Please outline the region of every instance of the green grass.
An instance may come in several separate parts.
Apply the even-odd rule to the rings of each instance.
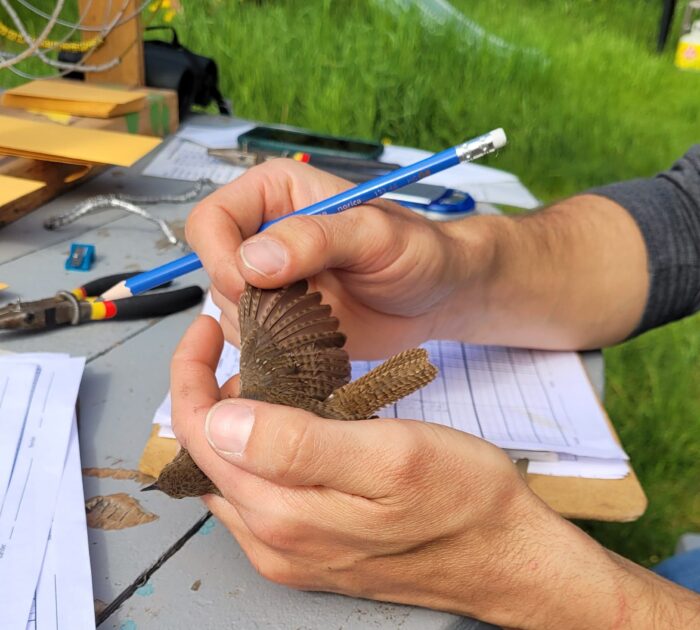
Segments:
[[[436,150],[499,125],[505,128],[511,141],[507,149],[487,163],[515,172],[543,200],[550,201],[604,182],[649,175],[668,166],[700,137],[698,109],[700,74],[678,72],[671,64],[682,6],[666,53],[659,57],[654,51],[660,6],[655,0],[454,0],[455,5],[487,30],[515,44],[539,49],[549,62],[542,64],[527,54],[504,58],[486,46],[466,44],[460,34],[449,29],[437,32],[421,27],[416,11],[400,14],[382,9],[381,1],[269,0],[258,3],[228,0],[185,1],[185,11],[173,22],[185,44],[218,60],[223,92],[233,100],[238,115],[259,120],[295,124],[331,133],[381,139]],[[641,563],[650,564],[670,553],[679,532],[700,529],[700,368],[700,320],[696,317],[606,351],[608,388],[606,404],[648,494],[651,504],[645,517],[633,524],[583,524],[601,542]],[[0,72],[0,84],[11,84],[15,79]]]

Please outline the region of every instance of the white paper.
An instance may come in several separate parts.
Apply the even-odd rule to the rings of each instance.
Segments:
[[[36,630],[37,626],[36,607],[36,601],[37,600],[33,599],[29,616],[28,621],[26,626],[26,630]]]
[[[608,459],[589,458],[562,454],[551,462],[529,461],[528,468],[528,473],[552,476],[560,476],[603,479],[621,479],[627,476],[631,470],[627,461]]]
[[[486,346],[474,346],[451,341],[434,341],[424,344],[439,371],[438,377],[427,386],[378,413],[380,417],[422,420],[445,425],[483,438],[509,451],[514,459],[526,455],[531,461],[529,471],[542,474],[599,478],[622,478],[629,472],[626,453],[615,441],[578,355],[572,352],[554,352]],[[226,342],[215,374],[220,385],[239,370],[239,353],[237,348]],[[173,438],[170,415],[170,397],[168,393],[153,419],[160,426],[159,435]],[[356,379],[381,362],[353,361],[351,378]],[[220,312],[208,295],[202,312],[218,319]]]
[[[379,417],[415,419],[442,424],[483,438],[503,448],[564,453],[591,457],[626,459],[626,455],[613,438],[578,356],[570,352],[552,352],[485,346],[474,346],[451,341],[433,341],[423,345],[429,352],[431,360],[439,369],[439,376],[427,386],[378,413]],[[382,362],[353,362],[353,380]]]
[[[208,179],[219,185],[228,183],[246,171],[242,168],[230,165],[218,159],[208,155],[206,147],[192,142],[187,141],[175,136],[159,151],[151,162],[143,171],[143,175],[187,181],[197,181],[203,179]]]
[[[258,125],[247,122],[241,122],[234,125],[203,125],[189,124],[182,127],[178,130],[176,135],[181,139],[196,143],[207,148],[217,149],[238,148],[237,138]]]
[[[0,627],[11,629],[24,627],[30,617],[32,602],[39,578],[62,479],[77,396],[84,365],[84,359],[57,358],[42,361],[9,485],[0,512],[0,622]],[[1,362],[14,362],[12,358],[3,357]]]
[[[58,499],[35,598],[36,620],[30,630],[95,630],[95,618],[83,488],[76,418],[74,414],[64,470],[58,495]]]
[[[7,363],[0,363],[0,506],[3,506],[4,499],[10,480],[18,448],[39,370],[38,366],[30,363],[17,365],[11,365]]]

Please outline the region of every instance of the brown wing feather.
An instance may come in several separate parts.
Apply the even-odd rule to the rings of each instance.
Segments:
[[[313,401],[323,401],[336,389],[347,383],[350,377],[350,364],[347,354],[342,348],[346,338],[338,329],[338,320],[331,316],[330,307],[321,303],[321,296],[318,292],[308,293],[307,281],[300,281],[281,289],[265,290],[246,285],[239,306],[241,341],[240,371],[241,377],[241,397],[262,400],[309,409],[316,406]]]
[[[410,394],[432,381],[438,373],[437,368],[430,363],[427,351],[421,348],[414,348],[399,353],[356,380],[345,385],[335,392],[325,404],[326,416],[344,419],[363,419],[371,417],[378,410],[397,401]]]

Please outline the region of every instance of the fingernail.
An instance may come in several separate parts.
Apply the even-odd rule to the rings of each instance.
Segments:
[[[265,276],[272,276],[281,271],[286,263],[287,255],[285,249],[277,242],[269,238],[261,238],[244,243],[241,249],[241,257],[245,265],[251,269]]]
[[[248,406],[239,402],[223,401],[214,406],[208,413],[205,424],[205,433],[208,441],[213,448],[226,454],[239,455],[244,451],[254,424],[254,414],[252,409]]]

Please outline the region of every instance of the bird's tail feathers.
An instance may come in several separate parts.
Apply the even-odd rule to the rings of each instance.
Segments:
[[[327,406],[339,412],[340,417],[357,418],[371,418],[379,409],[394,403],[424,386],[433,380],[438,372],[437,368],[429,362],[427,351],[421,348],[414,348],[399,353],[358,379],[345,385],[334,392],[326,402]]]

